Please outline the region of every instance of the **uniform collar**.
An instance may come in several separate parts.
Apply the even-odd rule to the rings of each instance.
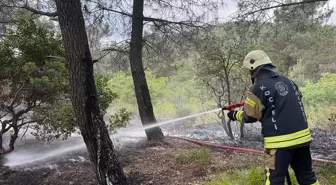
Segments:
[[[266,64],[268,65],[263,65],[257,68],[252,74],[252,79],[255,81],[261,80],[262,79],[275,77],[279,75],[277,68],[274,65],[270,64]]]

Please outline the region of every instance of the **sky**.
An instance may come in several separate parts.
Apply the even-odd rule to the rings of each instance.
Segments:
[[[336,11],[335,13],[336,9],[336,0],[330,0],[329,5],[329,6],[334,8],[334,11],[329,21],[329,23],[336,25]]]

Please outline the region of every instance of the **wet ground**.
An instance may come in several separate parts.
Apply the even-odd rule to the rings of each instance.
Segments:
[[[207,179],[209,175],[232,170],[247,168],[252,160],[260,163],[262,159],[260,156],[230,151],[212,150],[211,162],[205,168],[201,168],[195,164],[180,164],[176,157],[183,152],[195,149],[200,148],[198,145],[178,139],[167,137],[164,141],[159,143],[151,142],[146,142],[146,140],[139,140],[136,145],[132,144],[125,146],[126,148],[118,151],[117,155],[125,173],[129,180],[131,185],[184,185],[191,184],[195,185],[199,184]],[[19,166],[8,168],[0,167],[0,184],[4,185],[92,185],[97,184],[93,171],[86,152],[77,152],[62,157],[58,157],[29,165],[25,167]],[[79,160],[71,160],[65,158],[69,157],[73,159],[77,155],[83,156],[83,161]]]
[[[61,185],[70,184],[74,185],[84,183],[89,185],[96,183],[86,150],[81,137],[73,137],[65,141],[57,141],[50,144],[38,143],[31,138],[18,142],[17,149],[13,152],[6,156],[5,165],[10,167],[1,167],[0,172],[0,185],[32,185],[57,184]],[[204,179],[204,174],[199,176],[194,177],[194,173],[201,173],[196,170],[188,170],[191,166],[180,166],[181,170],[177,169],[174,159],[169,159],[171,153],[188,148],[200,147],[197,145],[176,140],[168,137],[164,144],[155,144],[147,143],[144,138],[145,133],[136,129],[141,127],[140,123],[134,122],[126,128],[122,129],[118,133],[111,136],[117,150],[119,158],[124,167],[125,172],[134,184],[177,184],[185,182],[182,177],[191,179],[196,182]],[[245,130],[245,138],[232,141],[225,134],[221,124],[207,124],[188,127],[180,123],[167,126],[163,127],[166,136],[179,136],[197,139],[213,143],[225,145],[259,149],[263,148],[260,132],[260,125],[256,124],[246,125]],[[335,129],[312,129],[313,140],[312,147],[313,156],[328,159],[336,159],[336,134]],[[223,170],[224,166],[226,170],[231,170],[237,167],[244,166],[244,159],[248,160],[251,158],[250,154],[238,153],[230,151],[216,151],[216,158],[232,158],[232,160],[220,161],[226,164],[216,165],[216,161],[207,173],[213,173]],[[163,164],[162,169],[158,168],[158,163]],[[233,125],[234,130],[239,130],[238,126]],[[159,174],[157,179],[155,172]],[[236,163],[238,158],[240,162]]]
[[[183,131],[183,129],[171,129],[169,134],[173,136],[178,136],[190,138],[197,139],[211,143],[213,143],[225,145],[238,147],[259,149],[263,150],[263,137],[262,139],[260,124],[258,123],[251,124],[246,124],[244,129],[244,133],[245,137],[240,140],[238,134],[236,134],[236,140],[230,140],[227,136],[223,130],[222,126],[219,124],[209,124],[199,125],[195,127],[187,129]],[[311,148],[313,157],[318,157],[328,159],[336,159],[336,128],[328,127],[329,128],[321,129],[315,128],[311,130],[313,140],[311,144]],[[236,123],[233,123],[233,129],[236,133],[239,129],[238,125]]]

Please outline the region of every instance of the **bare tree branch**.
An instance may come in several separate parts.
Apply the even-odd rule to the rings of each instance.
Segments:
[[[182,25],[190,27],[199,27],[203,28],[203,26],[199,26],[189,21],[171,21],[157,18],[147,17],[144,16],[143,19],[143,21],[152,22],[158,22],[167,24],[171,24]],[[102,9],[103,10],[120,14],[125,16],[133,18],[132,17],[134,16],[130,13],[120,11],[105,7],[99,4],[98,3],[98,8]]]
[[[16,92],[10,105],[12,108],[14,104],[17,100],[19,94],[25,85],[26,84],[22,84],[18,90]]]
[[[120,11],[105,7],[100,4],[98,4],[98,9],[99,7],[102,11],[103,10],[116,13],[129,17],[132,17],[132,14],[130,13]]]
[[[48,12],[37,10],[33,8],[28,5],[28,1],[27,0],[24,6],[11,5],[1,4],[0,7],[13,8],[17,8],[24,9],[35,14],[47,16],[51,17],[55,17],[59,14],[56,12]]]
[[[22,136],[20,141],[22,141],[23,137],[25,137],[26,134],[29,128],[30,123],[29,122]]]
[[[13,121],[13,118],[12,118],[8,120],[7,120],[0,122],[5,125],[6,125]]]
[[[129,52],[129,51],[117,48],[113,48],[115,47],[111,48],[113,47],[109,48],[103,49],[103,51],[110,51],[111,52],[116,51],[116,52],[128,54]]]
[[[263,8],[250,12],[247,13],[242,16],[245,16],[257,13],[257,12],[261,12],[263,11],[272,9],[281,7],[285,7],[297,5],[304,4],[312,3],[321,2],[326,2],[330,0],[306,0],[308,1],[295,2],[291,3],[281,4],[273,6],[271,6]]]
[[[54,60],[65,61],[65,57],[57,56],[55,56],[49,55],[45,57],[49,58],[54,59]]]
[[[5,133],[9,131],[13,126],[11,124],[6,128],[4,129],[2,133]]]
[[[16,126],[19,128],[27,124],[34,123],[36,122],[36,120],[33,120],[29,121],[22,121],[22,123]]]
[[[20,117],[24,114],[30,112],[28,111],[32,111],[30,110],[36,106],[36,102],[32,103],[34,104],[27,105],[29,106],[25,109],[21,110],[16,113],[14,113],[15,118],[16,117]]]
[[[1,119],[8,115],[10,113],[6,112],[3,112],[0,116],[0,123],[2,123]],[[1,105],[0,105],[1,108],[5,106]]]
[[[204,82],[208,85],[206,86],[209,86],[213,92],[216,97],[222,97],[224,95],[224,91],[221,91],[221,92],[218,90],[212,85],[211,85],[209,81]]]
[[[46,12],[38,10],[37,10],[33,8],[28,5],[28,1],[25,2],[27,3],[23,6],[19,8],[25,9],[35,14],[42,15],[50,17],[54,17],[58,16],[58,14],[55,10],[55,12]]]
[[[193,27],[204,28],[204,26],[200,26],[193,23],[194,22],[186,21],[171,21],[157,18],[145,17],[144,16],[144,21],[153,22],[158,22],[167,24],[171,24],[182,25],[190,27]]]
[[[16,23],[19,21],[17,20],[13,20],[15,19],[11,20],[0,20],[0,24],[5,24]]]

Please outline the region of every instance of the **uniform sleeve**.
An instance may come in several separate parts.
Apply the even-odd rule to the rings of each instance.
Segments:
[[[263,104],[260,100],[252,91],[248,91],[247,94],[247,96],[245,100],[244,107],[243,111],[238,111],[236,115],[237,120],[238,120],[245,123],[252,123],[258,121],[262,118],[264,108],[265,108]]]
[[[298,87],[298,92],[301,99],[302,99],[303,96],[301,91]]]
[[[294,81],[292,81],[299,94],[299,95],[302,100],[303,94],[302,96],[302,92],[298,86]]]

